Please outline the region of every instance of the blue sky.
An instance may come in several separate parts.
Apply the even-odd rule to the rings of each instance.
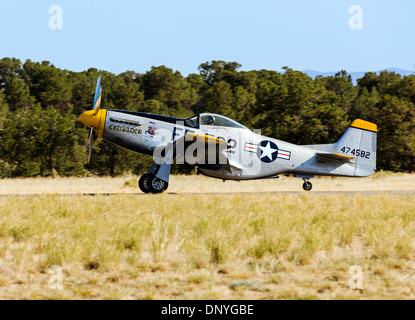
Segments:
[[[236,61],[243,65],[242,70],[263,69],[279,70],[283,65],[299,70],[312,69],[324,72],[345,69],[349,71],[372,71],[393,67],[415,71],[415,43],[414,39],[415,23],[415,1],[401,0],[285,0],[212,0],[208,1],[188,0],[155,0],[151,1],[133,0],[108,1],[104,0],[0,0],[0,57],[16,57],[22,60],[30,59],[36,61],[48,60],[58,67],[80,72],[92,67],[109,71],[116,74],[128,70],[144,73],[154,66],[165,65],[184,74],[195,73],[199,64],[211,60]],[[60,5],[63,11],[63,30],[53,30],[49,28],[49,8],[53,5]],[[353,5],[360,5],[363,11],[363,30],[353,30],[349,28],[349,8]]]

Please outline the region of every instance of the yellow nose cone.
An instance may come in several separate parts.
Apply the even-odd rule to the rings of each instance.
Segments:
[[[90,128],[90,127],[94,127],[99,132],[99,136],[102,137],[104,131],[106,116],[106,111],[108,110],[103,109],[99,109],[96,115],[94,115],[95,110],[92,110],[86,111],[79,116],[79,120],[85,125]]]

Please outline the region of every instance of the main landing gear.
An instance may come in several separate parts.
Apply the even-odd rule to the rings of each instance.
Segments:
[[[143,193],[151,193],[155,194],[160,193],[167,189],[168,187],[168,183],[148,173],[143,175],[142,175],[140,179],[139,180],[139,187]]]
[[[170,166],[168,167],[168,171],[159,169],[167,169],[162,167],[165,164],[159,165],[154,163],[149,172],[149,173],[145,174],[140,177],[138,185],[142,192],[147,193],[157,194],[167,190],[168,186],[168,182],[170,173]],[[160,172],[162,177],[164,177],[168,181],[158,178]],[[168,172],[167,177],[165,177],[167,172]]]

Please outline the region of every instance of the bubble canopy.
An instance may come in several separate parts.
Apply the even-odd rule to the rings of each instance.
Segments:
[[[194,127],[205,126],[215,126],[233,128],[245,129],[249,130],[248,128],[237,122],[236,121],[222,115],[215,114],[211,113],[204,113],[192,117],[188,119],[187,118],[187,123]]]

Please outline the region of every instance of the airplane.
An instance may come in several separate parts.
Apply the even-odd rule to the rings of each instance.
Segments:
[[[376,171],[376,152],[377,124],[359,119],[354,120],[350,126],[335,144],[297,145],[262,135],[256,130],[252,131],[243,125],[227,117],[217,114],[203,113],[187,119],[183,119],[162,115],[124,110],[111,110],[101,109],[101,76],[99,76],[92,110],[85,111],[79,116],[79,120],[90,129],[88,136],[88,163],[90,162],[93,144],[93,131],[97,129],[99,137],[130,150],[147,155],[153,155],[154,162],[149,171],[139,178],[139,188],[145,193],[157,194],[167,190],[172,163],[188,163],[197,167],[199,172],[207,176],[227,180],[244,180],[278,178],[280,174],[291,174],[304,180],[303,189],[308,192],[312,189],[311,178],[320,176],[368,177]]]

